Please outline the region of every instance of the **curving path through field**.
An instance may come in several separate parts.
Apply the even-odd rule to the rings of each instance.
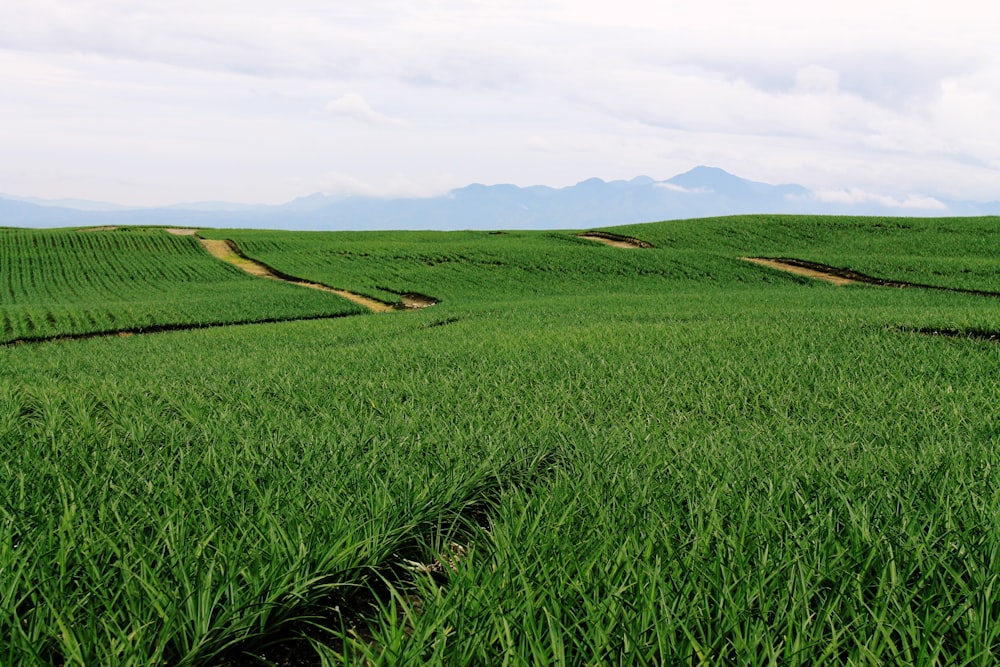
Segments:
[[[761,265],[795,274],[826,281],[838,285],[845,285],[858,283],[889,287],[906,288],[917,288],[1000,298],[1000,292],[957,288],[885,279],[867,275],[847,268],[839,268],[814,262],[792,258],[740,257],[741,260]]]
[[[632,237],[601,231],[590,231],[578,234],[578,237],[599,242],[616,248],[627,249],[655,248],[651,243]]]
[[[236,266],[247,273],[259,277],[266,278],[332,293],[379,313],[392,311],[395,307],[391,304],[345,290],[337,289],[321,284],[303,280],[286,275],[262,263],[246,257],[232,241],[209,239],[198,237],[199,242],[213,256],[220,260]]]
[[[844,285],[856,283],[858,281],[836,274],[829,270],[823,270],[816,268],[811,268],[794,263],[790,260],[750,257],[741,257],[742,260],[775,269],[798,275],[826,281],[838,285]]]

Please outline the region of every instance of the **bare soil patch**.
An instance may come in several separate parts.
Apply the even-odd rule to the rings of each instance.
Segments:
[[[192,236],[196,235],[198,230],[194,228],[163,228],[166,232],[173,235],[184,236]]]
[[[826,281],[838,285],[845,285],[852,284],[859,281],[839,275],[831,270],[822,270],[815,268],[806,267],[788,260],[744,257],[740,259],[746,261],[795,274],[803,276]],[[833,267],[825,267],[830,269]]]
[[[426,295],[410,292],[412,293],[404,293],[400,295],[403,308],[414,309],[426,308],[437,304],[438,300],[432,297]]]
[[[113,231],[119,228],[116,226],[98,226],[96,227],[91,227],[83,228],[76,230],[79,232],[92,232]]]
[[[839,285],[845,285],[855,283],[868,284],[887,287],[928,289],[949,292],[994,297],[1000,297],[1000,292],[959,288],[885,279],[868,275],[846,268],[840,268],[809,261],[791,258],[761,258],[743,257],[742,260],[759,264],[796,274],[824,280]]]
[[[652,244],[636,238],[607,232],[597,231],[592,231],[579,234],[579,237],[599,242],[613,247],[626,249],[655,248]]]
[[[401,300],[392,306],[396,309],[417,309],[424,308],[438,304],[439,300],[433,297],[419,293],[413,292],[402,292],[383,285],[379,285],[375,287],[379,290],[397,295]]]
[[[260,262],[251,259],[245,256],[232,241],[226,240],[207,239],[199,237],[199,241],[208,252],[216,258],[231,264],[252,275],[275,280],[332,293],[370,309],[374,312],[387,312],[393,310],[393,306],[370,297],[312,282],[302,280],[282,273]]]
[[[220,260],[236,266],[246,272],[255,276],[277,280],[281,280],[270,268],[260,263],[247,258],[237,251],[235,244],[227,240],[198,238],[201,245],[213,256]]]

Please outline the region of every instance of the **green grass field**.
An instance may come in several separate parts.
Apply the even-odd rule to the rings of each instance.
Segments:
[[[459,233],[311,233],[204,230],[285,273],[389,300],[403,291],[430,294],[442,302],[426,310],[0,346],[0,639],[0,665],[564,664],[993,665],[1000,655],[1000,401],[1000,298],[930,290],[831,285],[742,262],[741,256],[798,257],[901,280],[1000,293],[1000,219],[924,220],[752,216],[637,225],[613,230],[652,242],[657,248],[622,251],[561,232]],[[85,243],[68,231],[1,230],[0,311],[20,328],[27,312],[110,312],[117,322],[216,323],[360,312],[330,295],[243,275],[203,253],[193,240],[133,228]],[[86,330],[76,315],[45,324],[46,337]],[[212,296],[191,308],[183,296],[208,284]]]
[[[196,326],[352,314],[363,310],[339,298],[270,281],[257,280],[235,268],[210,257],[193,237],[173,236],[159,229],[122,228],[109,231],[21,230],[0,227],[0,343],[119,331],[138,331],[151,328]]]

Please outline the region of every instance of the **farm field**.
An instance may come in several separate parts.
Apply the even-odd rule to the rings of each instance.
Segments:
[[[149,329],[194,326],[354,314],[364,310],[339,298],[270,281],[261,281],[207,255],[194,237],[169,235],[161,229],[124,228],[92,231],[62,230],[35,230],[0,228],[0,343],[119,331],[138,332]]]
[[[581,286],[593,285],[598,289],[630,289],[637,277],[672,285],[689,281],[712,284],[761,280],[760,270],[747,270],[737,259],[742,256],[791,256],[898,280],[956,288],[1000,291],[1000,231],[995,218],[914,219],[789,216],[736,216],[724,218],[678,221],[619,227],[613,231],[650,242],[657,247],[638,253],[620,253],[568,232],[433,232],[299,233],[228,230],[203,230],[205,238],[231,238],[252,256],[295,275],[306,275],[351,289],[389,298],[403,290],[423,291],[445,299],[459,297],[466,303],[503,297],[577,292]]]
[[[655,248],[617,249],[565,232],[315,233],[200,230],[202,237],[233,240],[243,253],[286,274],[390,302],[414,292],[441,302],[415,311],[375,314],[330,294],[246,275],[206,254],[195,239],[135,227],[106,232],[0,230],[0,310],[9,324],[2,342],[175,324],[191,330],[0,345],[0,638],[0,665],[672,664],[996,664],[1000,647],[1000,298],[936,290],[831,284],[748,263],[740,257],[793,257],[902,281],[1000,293],[1000,218],[949,220],[749,216],[636,225],[608,230],[647,241]]]

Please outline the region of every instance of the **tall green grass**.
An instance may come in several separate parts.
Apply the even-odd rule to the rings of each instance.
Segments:
[[[993,664],[1000,650],[996,526],[1000,505],[995,476],[1000,425],[993,407],[1000,393],[989,377],[997,372],[1000,355],[995,344],[924,338],[882,329],[869,299],[859,298],[858,322],[838,324],[836,311],[812,310],[815,322],[748,315],[729,302],[728,316],[695,324],[679,322],[631,328],[627,345],[613,324],[578,330],[545,347],[552,359],[576,358],[571,376],[541,362],[547,401],[561,412],[545,431],[560,464],[545,483],[505,495],[488,528],[472,540],[471,554],[444,583],[429,577],[417,578],[423,606],[401,614],[387,605],[376,641],[359,649],[371,659],[396,664],[678,664]],[[542,347],[533,338],[520,352]]]
[[[739,263],[735,249],[713,246],[625,252],[576,239],[529,235],[514,243],[535,248],[524,262],[548,260],[554,288],[527,267],[521,288],[508,290],[509,264],[474,283],[475,270],[455,261],[454,285],[413,254],[405,281],[447,301],[427,311],[389,316],[275,324],[0,348],[0,534],[0,638],[0,664],[259,664],[300,635],[299,650],[321,664],[994,664],[1000,654],[998,570],[1000,346],[985,340],[919,335],[918,328],[1000,330],[1000,300],[945,292],[828,286]],[[386,253],[392,237],[357,235],[352,252]],[[337,235],[308,237],[316,253],[334,248]],[[403,236],[399,242],[430,247],[449,238]],[[298,247],[298,235],[273,236],[276,247]],[[668,229],[666,224],[628,232],[643,239]],[[676,268],[703,257],[702,275]],[[280,269],[316,280],[322,277],[275,263]],[[474,254],[479,236],[463,240]]]

